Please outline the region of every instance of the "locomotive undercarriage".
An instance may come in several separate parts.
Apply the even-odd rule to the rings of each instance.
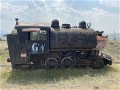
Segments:
[[[30,62],[29,67],[30,65],[30,69],[32,67],[39,68],[54,69],[59,68],[80,67],[78,68],[83,67],[88,67],[97,68],[99,69],[104,67],[104,65],[111,64],[112,62],[111,63],[111,58],[108,59],[102,55],[99,55],[99,51],[94,50],[90,51],[92,50],[80,50],[78,51],[58,51],[60,52],[56,51],[52,51],[47,54],[31,54],[29,58]]]

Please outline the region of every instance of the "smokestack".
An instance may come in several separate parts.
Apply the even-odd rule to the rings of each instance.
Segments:
[[[16,25],[18,25],[18,20],[20,19],[16,18],[15,17]]]

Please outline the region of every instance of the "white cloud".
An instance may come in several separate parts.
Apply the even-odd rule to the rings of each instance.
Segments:
[[[0,5],[1,5],[0,8],[1,11],[7,11],[11,13],[18,14],[16,13],[21,13],[28,9],[28,6],[27,5],[21,6],[11,5],[10,3],[6,2],[2,2]]]
[[[98,0],[100,4],[102,4],[106,6],[111,7],[119,8],[119,3],[120,5],[119,0]]]
[[[92,22],[92,26],[90,26],[96,30],[101,30],[106,32],[107,33],[113,33],[114,30],[116,30],[116,32],[119,32],[119,14],[117,14],[111,13],[102,9],[98,8],[92,8],[92,10],[82,10],[80,13],[82,17],[83,15],[84,20],[88,22]]]
[[[82,10],[80,11],[80,15],[87,18],[87,17],[93,19],[99,18],[102,17],[107,17],[113,15],[107,11],[104,10],[97,7],[95,8],[90,9],[92,10]]]
[[[37,22],[48,22],[50,23],[52,19],[56,18],[57,19],[61,22],[59,23],[70,23],[72,25],[78,25],[78,24],[81,20],[85,20],[86,22],[90,22],[92,23],[92,27],[97,30],[104,30],[106,32],[113,32],[111,31],[115,29],[118,30],[119,28],[119,18],[117,14],[114,14],[104,10],[97,7],[95,7],[91,9],[87,10],[89,9],[84,10],[79,8],[75,9],[76,8],[72,6],[72,4],[67,1],[61,0],[48,1],[46,0],[29,0],[26,5],[19,6],[11,4],[7,2],[8,3],[2,3],[1,7],[2,11],[2,14],[3,12],[5,16],[6,15],[11,18],[12,19],[7,19],[10,20],[6,23],[8,24],[12,22],[11,21],[13,18],[13,26],[14,24],[14,18],[16,17],[20,18],[20,21]],[[5,23],[7,21],[4,21],[2,25],[2,27],[4,27],[6,26]],[[6,30],[8,30],[7,28]]]

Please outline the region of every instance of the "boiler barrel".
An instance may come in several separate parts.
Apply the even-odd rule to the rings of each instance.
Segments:
[[[93,29],[89,29],[73,28],[68,29],[62,28],[59,29],[61,30],[56,30],[52,29],[50,35],[50,49],[76,49],[91,48],[96,48],[96,44],[97,42],[96,37],[96,33]]]

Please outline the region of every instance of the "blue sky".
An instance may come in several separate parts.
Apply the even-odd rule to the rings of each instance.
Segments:
[[[119,19],[120,13],[120,9],[119,11],[120,5],[118,4],[120,4],[119,0],[0,0],[0,33],[10,33],[13,28],[15,24],[15,18],[18,17],[20,22],[41,22],[50,23],[52,19],[56,18],[57,19],[60,21],[60,24],[65,23],[69,23],[72,25],[77,25],[78,27],[78,23],[83,20],[84,20],[87,22],[91,22],[91,28],[93,28],[96,30],[103,31],[106,33],[113,33],[115,29],[116,33],[119,33],[120,31],[120,24],[119,26],[120,17]]]

